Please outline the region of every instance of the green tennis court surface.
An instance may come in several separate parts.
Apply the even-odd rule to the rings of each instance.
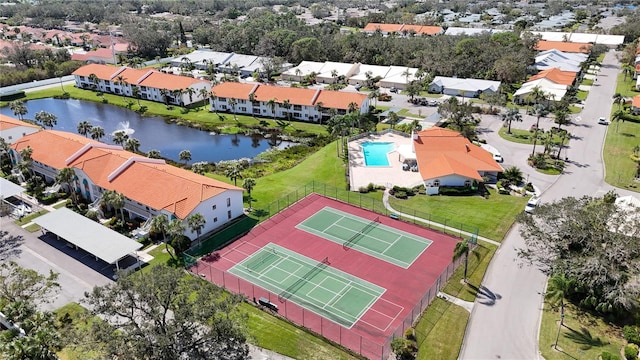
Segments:
[[[269,243],[255,253],[245,259],[227,271],[279,295],[281,301],[288,299],[312,311],[345,327],[350,328],[372,305],[386,290],[376,285],[354,276],[331,267],[329,263],[316,261],[277,245]]]
[[[432,241],[388,226],[328,207],[325,207],[295,227],[299,229],[335,242],[342,245],[346,250],[352,248],[406,269],[413,263],[432,242]]]

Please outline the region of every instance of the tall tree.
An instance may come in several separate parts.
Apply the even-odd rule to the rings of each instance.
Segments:
[[[112,140],[115,144],[120,145],[124,145],[129,139],[129,135],[127,135],[125,131],[117,131],[113,133]]]
[[[101,138],[105,136],[105,132],[103,128],[99,126],[93,126],[91,130],[91,138],[95,140],[100,141]]]
[[[242,171],[242,166],[238,161],[234,161],[229,164],[229,165],[225,170],[225,176],[229,178],[230,180],[234,181],[234,185],[238,186],[237,185],[237,179],[239,178],[243,178],[241,171]]]
[[[511,126],[512,122],[516,121],[517,122],[522,122],[522,116],[517,108],[508,108],[505,112],[501,114],[502,121],[506,124],[508,128],[507,131],[508,134],[511,134]]]
[[[199,236],[200,238],[202,229],[206,223],[206,220],[203,215],[199,213],[195,213],[187,217],[187,224],[189,228],[191,231],[196,233],[198,238]]]
[[[624,98],[620,93],[616,93],[613,95],[613,99],[614,103],[618,105],[618,109],[620,112],[622,105],[623,103],[624,105]]]
[[[84,137],[88,137],[88,134],[90,134],[92,129],[92,125],[87,121],[82,121],[78,124],[77,128],[77,132],[80,134],[86,136]]]
[[[548,111],[544,105],[540,104],[537,104],[533,106],[533,112],[536,117],[536,125],[534,131],[533,148],[531,156],[534,156],[539,132],[540,131],[539,126],[539,121],[541,117],[545,117],[548,113]]]
[[[167,225],[166,229],[166,233],[170,240],[170,244],[173,248],[173,252],[166,245],[166,249],[172,258],[177,260],[179,254],[188,249],[189,243],[185,242],[184,232],[186,228],[182,221],[179,219],[172,219]],[[186,240],[188,241],[188,237]]]
[[[35,114],[35,120],[39,122],[42,126],[46,128],[47,127],[51,128],[57,124],[57,116],[51,113],[44,111],[40,111]]]
[[[115,77],[114,81],[115,85],[119,86],[123,100],[125,100],[125,96],[126,94],[125,89],[128,84],[127,79],[122,76],[123,75],[119,75]]]
[[[159,214],[155,216],[154,216],[151,221],[151,225],[150,229],[152,233],[161,234],[162,236],[163,241],[166,241],[166,235],[167,229],[169,222],[168,217],[164,214]]]
[[[125,150],[137,153],[139,152],[140,145],[140,141],[138,139],[132,138],[130,138],[125,142],[124,147]]]
[[[132,93],[133,97],[137,99],[137,103],[139,107],[140,106],[141,92],[140,88],[138,86],[134,85],[133,87],[132,85]]]
[[[179,157],[180,161],[183,161],[185,166],[192,159],[191,152],[188,150],[183,150],[179,153]]]
[[[467,280],[468,262],[468,257],[470,249],[469,245],[468,240],[464,240],[457,243],[456,244],[454,249],[453,258],[454,261],[464,255],[465,259],[464,271],[463,280],[466,284]]]
[[[554,112],[554,122],[559,125],[558,126],[559,131],[563,125],[566,125],[570,123],[569,113],[564,109],[559,109]]]
[[[234,310],[241,300],[238,296],[226,294],[219,288],[209,282],[186,275],[183,270],[159,264],[148,271],[121,277],[116,283],[94,288],[90,293],[85,294],[87,303],[92,312],[106,320],[95,323],[90,329],[88,344],[103,343],[108,357],[125,360],[144,359],[218,359],[239,360],[248,358],[248,349],[242,325]]]
[[[55,181],[59,184],[65,186],[65,190],[68,191],[70,196],[73,203],[77,202],[76,194],[72,184],[76,176],[75,171],[71,168],[67,167],[58,171],[55,177]]]
[[[9,103],[9,106],[15,116],[19,116],[17,117],[21,120],[23,120],[25,115],[29,112],[27,108],[22,100],[16,100]]]
[[[149,150],[148,154],[147,152],[147,157],[150,158],[155,159],[159,159],[161,158],[161,154],[159,150],[153,149],[151,150]]]
[[[249,210],[251,210],[252,201],[252,197],[251,193],[256,184],[256,182],[254,178],[247,177],[243,181],[242,187],[246,190],[247,190],[248,196]]]

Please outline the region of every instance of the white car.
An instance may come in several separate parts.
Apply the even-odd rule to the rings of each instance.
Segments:
[[[598,124],[604,125],[608,125],[609,123],[606,119],[605,117],[599,117],[598,122]]]
[[[493,158],[496,162],[501,163],[504,161],[503,157],[498,153],[494,153],[493,156]]]
[[[534,196],[530,199],[529,200],[526,205],[524,211],[527,213],[532,213],[538,204],[540,199]]]

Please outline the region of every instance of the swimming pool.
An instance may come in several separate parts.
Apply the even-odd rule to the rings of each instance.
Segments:
[[[367,166],[389,166],[388,156],[386,155],[394,149],[394,144],[391,142],[366,142],[361,144],[364,156],[365,164]]]

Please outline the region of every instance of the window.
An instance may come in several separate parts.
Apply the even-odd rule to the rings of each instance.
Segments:
[[[226,102],[226,98],[224,98],[218,97],[219,102]]]
[[[227,205],[228,207],[231,206],[231,199],[229,198],[227,198]]]
[[[84,76],[80,76],[80,80],[83,81],[85,81],[85,77]]]
[[[228,219],[231,219],[232,217],[232,213],[230,210],[226,213],[228,214]]]
[[[216,210],[217,205],[213,205],[212,208],[212,210]]]
[[[440,182],[439,179],[435,179],[437,180],[434,180],[433,185],[434,187],[438,187],[440,186]]]
[[[245,112],[247,111],[246,107],[242,107],[241,106],[240,111]]]
[[[471,180],[467,180],[469,179],[465,180],[464,186],[466,187],[470,187],[472,184]]]
[[[214,216],[213,221],[215,224],[218,220],[218,218],[216,217],[215,218]]]
[[[12,138],[12,136],[8,136],[8,140],[11,140]],[[24,132],[23,135],[24,137]]]
[[[258,108],[254,108],[253,110],[253,114],[258,114],[259,116],[260,112],[260,109]]]
[[[301,116],[301,114],[297,112],[294,112],[293,116],[296,118],[300,118]]]
[[[294,105],[293,108],[295,111],[300,111],[302,110],[302,106],[300,105]]]

